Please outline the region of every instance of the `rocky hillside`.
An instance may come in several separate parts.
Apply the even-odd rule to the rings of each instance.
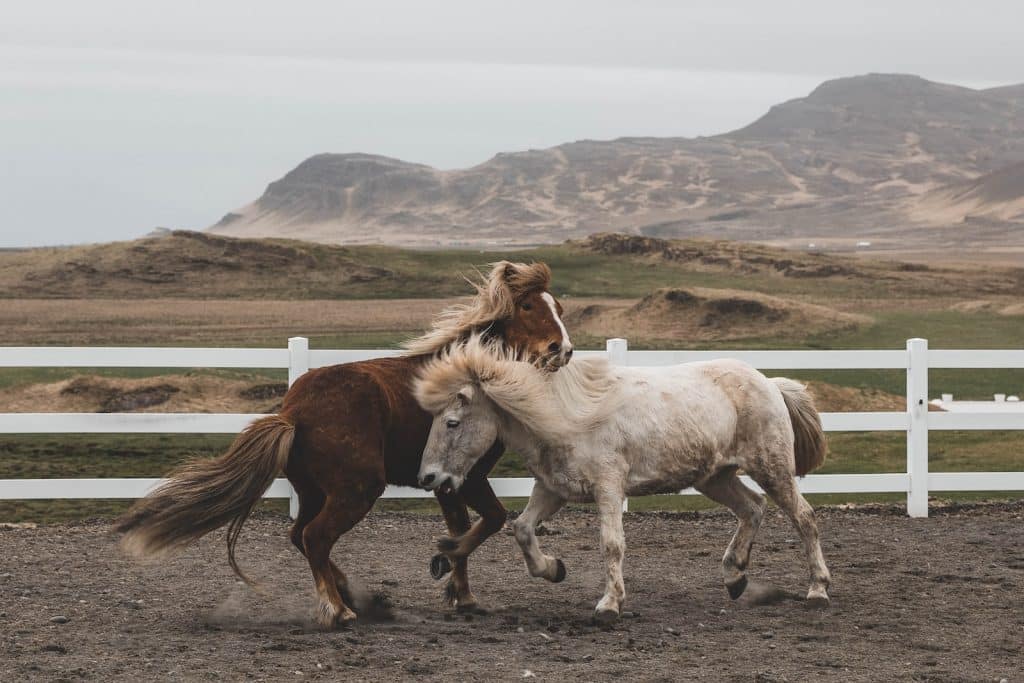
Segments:
[[[950,195],[1024,161],[1024,86],[978,90],[936,83],[912,76],[876,74],[828,81],[803,98],[782,103],[742,130],[709,138],[629,138],[610,141],[578,141],[549,149],[503,154],[470,169],[447,171],[368,154],[323,154],[312,157],[269,186],[258,200],[225,216],[211,231],[226,235],[293,237],[318,241],[426,245],[551,243],[608,230],[655,236],[711,236],[743,240],[840,243],[871,241],[877,244],[942,243],[957,245],[966,239],[1015,240],[1023,220],[1017,208],[1022,188],[989,196],[982,213],[1001,228],[968,236],[960,226],[975,210],[937,211],[935,194]]]

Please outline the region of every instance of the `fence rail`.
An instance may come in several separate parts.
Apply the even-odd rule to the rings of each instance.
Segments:
[[[928,433],[937,430],[1024,430],[1024,413],[928,413],[928,370],[932,368],[1024,368],[1024,350],[929,350],[925,339],[910,339],[905,350],[771,351],[630,351],[625,339],[608,339],[605,351],[580,351],[579,356],[605,355],[616,365],[655,366],[719,358],[737,358],[763,370],[824,369],[893,369],[907,372],[907,407],[905,411],[878,412],[822,412],[825,431],[899,431],[907,433],[907,471],[898,473],[809,475],[798,482],[805,493],[906,493],[910,516],[927,516],[928,491],[1024,490],[1024,472],[928,473]],[[289,385],[310,368],[397,355],[395,350],[309,350],[307,338],[295,337],[282,349],[66,347],[0,347],[0,367],[76,367],[219,368],[288,369]],[[183,413],[1,413],[0,433],[236,433],[261,415]],[[139,498],[161,481],[153,478],[107,478],[99,479],[0,479],[0,499]],[[496,493],[503,497],[529,496],[533,482],[531,477],[491,479]],[[296,501],[287,480],[277,479],[264,496],[270,498],[290,498],[294,516]],[[388,487],[383,497],[400,498],[430,497],[431,493],[404,487]],[[743,480],[754,489],[758,488],[749,478]],[[691,488],[680,494],[696,493]]]

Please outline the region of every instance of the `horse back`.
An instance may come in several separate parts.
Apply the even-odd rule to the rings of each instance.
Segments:
[[[411,382],[420,363],[416,357],[397,357],[336,365],[310,370],[295,382],[284,398],[280,414],[296,425],[296,447],[293,455],[314,479],[333,473],[382,470],[388,483],[410,486],[416,485],[421,457],[431,425],[431,417],[418,406],[411,392]]]

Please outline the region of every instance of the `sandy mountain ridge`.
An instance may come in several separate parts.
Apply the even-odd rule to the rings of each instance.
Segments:
[[[921,220],[941,223],[977,219],[1011,222],[1024,225],[1024,161],[995,170],[978,178],[953,184],[931,191],[909,206],[910,212]]]
[[[625,138],[609,141],[578,141],[547,149],[501,154],[473,168],[449,171],[369,154],[322,154],[311,157],[268,187],[258,200],[227,215],[210,230],[220,234],[250,237],[277,236],[338,243],[380,242],[405,245],[553,243],[605,230],[664,237],[697,236],[798,243],[833,240],[961,245],[973,241],[1019,243],[1024,183],[1020,182],[1024,157],[1024,85],[979,90],[931,82],[915,76],[873,74],[827,81],[805,97],[779,104],[747,127],[723,135],[695,138]]]

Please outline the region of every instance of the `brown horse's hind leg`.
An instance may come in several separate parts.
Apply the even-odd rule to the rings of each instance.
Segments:
[[[299,500],[298,513],[290,531],[290,540],[302,554],[307,555],[303,539],[303,532],[306,526],[320,513],[325,501],[325,496],[319,489],[308,487],[301,487],[292,482]]]
[[[301,553],[306,556],[306,550],[303,538],[303,532],[305,528],[319,513],[323,507],[326,498],[318,488],[305,486],[296,486],[293,481],[299,500],[299,507],[297,516],[290,531],[290,540]],[[339,593],[346,604],[352,604],[352,597],[349,591],[346,577],[333,561],[329,561]]]
[[[384,488],[382,484],[373,496],[351,494],[347,496],[328,496],[322,510],[305,527],[302,534],[307,557],[320,601],[319,610],[319,620],[326,627],[331,628],[355,619],[356,615],[342,597],[339,588],[348,585],[345,576],[330,560],[330,550],[341,535],[350,529],[366,515]]]
[[[807,596],[807,605],[813,607],[826,607],[831,603],[827,592],[831,582],[830,573],[825,563],[820,545],[818,530],[813,509],[801,494],[794,477],[789,475],[776,479],[770,477],[758,476],[752,471],[751,475],[779,507],[787,514],[800,535],[804,545],[805,553],[811,576],[810,586]]]
[[[716,502],[729,508],[738,519],[738,527],[722,559],[724,583],[732,599],[738,599],[747,587],[747,578],[745,572],[749,563],[750,555],[754,540],[764,515],[766,504],[764,497],[747,488],[736,476],[735,469],[731,468],[715,474],[705,482],[695,487],[700,492]]]

